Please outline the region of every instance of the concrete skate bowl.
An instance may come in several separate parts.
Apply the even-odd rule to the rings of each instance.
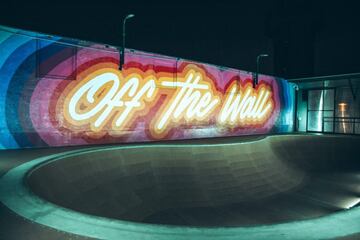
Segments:
[[[357,155],[360,144],[360,137],[311,135],[280,135],[266,137],[252,141],[243,141],[239,138],[234,138],[234,142],[216,143],[217,139],[207,140],[206,144],[193,140],[186,143],[146,144],[122,146],[97,147],[63,153],[36,160],[21,170],[25,175],[25,186],[21,196],[33,208],[26,217],[36,222],[65,231],[89,237],[112,239],[138,239],[142,238],[155,239],[280,239],[286,237],[293,239],[316,239],[356,234],[360,229],[360,210],[356,205],[360,195],[360,162]],[[31,199],[23,195],[31,195]]]

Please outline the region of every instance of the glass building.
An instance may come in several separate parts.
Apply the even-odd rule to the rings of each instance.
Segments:
[[[310,78],[302,78],[289,80],[297,85],[297,91],[296,98],[297,102],[296,107],[296,130],[300,132],[332,133],[347,134],[360,134],[360,73],[349,74],[329,76]]]

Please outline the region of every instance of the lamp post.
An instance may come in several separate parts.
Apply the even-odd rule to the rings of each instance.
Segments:
[[[259,67],[261,58],[270,56],[267,54],[260,54],[257,56],[256,63],[256,71],[255,76],[253,82],[253,88],[255,88],[258,83],[258,81]]]
[[[129,19],[134,17],[136,15],[132,14],[129,14],[124,18],[123,23],[122,29],[123,33],[122,46],[119,52],[120,54],[120,59],[119,70],[123,70],[122,69],[125,59],[125,46],[126,30],[126,21]]]

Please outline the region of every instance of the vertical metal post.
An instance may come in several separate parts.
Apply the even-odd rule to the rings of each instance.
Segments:
[[[266,54],[260,54],[257,56],[256,63],[256,69],[255,76],[253,78],[253,88],[255,88],[258,83],[258,79],[259,69],[260,59],[264,57],[268,57],[270,55]]]
[[[335,133],[335,127],[336,113],[336,105],[337,107],[336,100],[336,88],[334,88],[334,107],[333,111],[334,109],[333,114],[333,133]]]
[[[294,115],[294,124],[293,131],[296,132],[297,132],[299,127],[298,126],[298,112],[297,114],[298,108],[298,97],[299,91],[296,85],[295,92],[295,100]]]
[[[123,64],[124,66],[125,58],[125,52],[126,30],[126,21],[131,18],[135,16],[134,14],[129,14],[124,18],[123,22],[122,31],[122,46],[119,50],[120,57],[119,58],[119,70],[122,70]]]

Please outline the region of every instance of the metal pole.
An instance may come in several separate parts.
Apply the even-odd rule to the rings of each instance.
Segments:
[[[129,14],[124,18],[123,22],[122,31],[123,29],[122,38],[123,36],[122,42],[122,46],[120,50],[119,51],[120,57],[119,70],[122,70],[123,65],[125,61],[125,52],[126,30],[126,21],[131,18],[135,16],[134,14]]]
[[[264,57],[268,57],[270,55],[266,54],[260,54],[257,56],[256,63],[256,70],[255,77],[253,81],[253,88],[255,88],[258,83],[258,77],[259,71],[260,59]]]

